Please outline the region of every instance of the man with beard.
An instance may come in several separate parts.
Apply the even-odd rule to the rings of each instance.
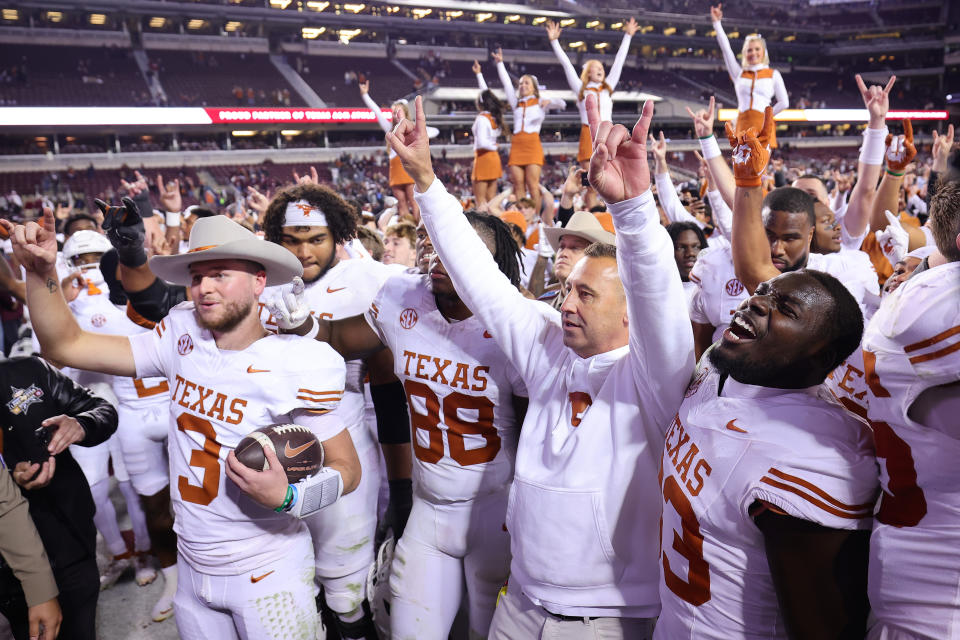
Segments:
[[[271,335],[260,324],[257,301],[265,286],[281,284],[303,273],[301,265],[286,249],[263,241],[222,215],[198,221],[191,232],[189,251],[183,255],[154,257],[148,264],[160,279],[190,288],[192,300],[172,309],[153,331],[130,337],[88,333],[80,329],[67,308],[55,276],[56,245],[52,212],[45,211],[42,226],[35,223],[15,227],[3,220],[13,239],[15,254],[27,271],[27,298],[37,336],[48,357],[69,366],[129,377],[163,376],[171,382],[169,447],[171,491],[178,545],[178,590],[173,603],[180,637],[191,640],[214,637],[227,639],[314,638],[317,622],[312,575],[313,551],[306,527],[283,510],[304,517],[330,502],[307,503],[305,489],[294,493],[276,456],[268,447],[263,451],[270,468],[262,472],[246,468],[232,451],[248,432],[274,424],[297,423],[313,431],[323,447],[325,467],[309,481],[321,481],[335,500],[357,487],[360,472],[356,452],[337,408],[345,384],[343,359],[326,346],[294,337]]]

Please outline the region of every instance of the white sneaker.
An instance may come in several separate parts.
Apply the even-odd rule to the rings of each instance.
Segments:
[[[114,556],[100,577],[100,590],[106,590],[115,584],[118,580],[131,566],[131,561],[128,553],[121,556]]]
[[[133,564],[135,571],[135,578],[138,586],[145,586],[152,583],[157,577],[157,571],[149,553],[136,553],[133,559]]]
[[[174,607],[173,603],[174,597],[173,595],[163,595],[154,606],[151,612],[152,619],[156,622],[161,622],[172,616],[174,612]]]

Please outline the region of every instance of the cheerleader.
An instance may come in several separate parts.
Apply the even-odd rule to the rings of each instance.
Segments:
[[[474,60],[473,70],[477,77],[482,90],[476,104],[479,113],[472,127],[475,155],[471,177],[476,206],[480,207],[496,195],[497,180],[502,176],[502,166],[498,150],[497,139],[505,129],[503,117],[503,104],[483,83],[480,63]]]
[[[419,211],[413,196],[414,181],[403,168],[399,158],[394,150],[388,146],[389,166],[389,185],[394,196],[397,200],[397,214],[400,219],[412,219],[419,222]],[[391,123],[376,103],[369,95],[369,80],[358,84],[364,102],[368,108],[372,109],[379,124],[385,133],[389,133],[392,129]],[[391,111],[395,111],[398,107],[402,109],[406,118],[410,117],[409,109],[406,100],[400,100],[392,104]]]
[[[540,136],[540,129],[548,109],[562,109],[566,106],[562,99],[541,100],[539,94],[539,86],[535,76],[526,74],[521,77],[515,90],[504,64],[501,50],[497,49],[491,56],[497,64],[497,70],[509,104],[513,111],[513,132],[508,163],[510,180],[515,194],[520,197],[528,193],[535,204],[535,208],[539,210],[541,202],[540,179],[544,156]],[[488,88],[481,74],[477,76],[481,89]]]
[[[632,37],[638,29],[638,23],[632,18],[623,26],[624,36],[609,73],[606,74],[602,63],[596,59],[589,59],[583,65],[581,72],[578,76],[573,65],[558,41],[562,30],[559,24],[552,21],[546,22],[546,30],[552,47],[565,72],[566,78],[570,88],[577,96],[577,106],[580,114],[581,126],[577,159],[583,169],[587,171],[592,150],[592,142],[586,113],[585,98],[588,92],[593,92],[598,98],[601,120],[612,120],[612,95],[619,80],[628,52]],[[585,197],[585,205],[588,209],[598,204],[596,193],[592,188],[588,188]]]
[[[775,114],[788,107],[788,95],[781,74],[776,70],[769,68],[769,57],[764,38],[758,34],[749,34],[743,44],[742,55],[743,67],[739,64],[721,24],[722,16],[722,5],[718,5],[710,9],[712,21],[728,72],[734,84],[737,97],[739,114],[736,123],[736,130],[738,134],[752,128],[759,132],[762,127],[765,108],[776,99],[773,109]],[[770,142],[770,147],[776,147],[775,133]]]

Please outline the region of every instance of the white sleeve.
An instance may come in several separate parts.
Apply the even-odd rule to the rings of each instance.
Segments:
[[[618,83],[628,54],[631,41],[631,35],[624,33],[621,44],[614,61],[606,78],[607,83],[613,91]]]
[[[720,21],[714,21],[713,26],[716,32],[716,37],[721,48],[725,64],[732,81],[736,82],[742,73],[742,68],[738,62]]]
[[[577,95],[582,87],[582,82],[569,58],[562,49],[558,39],[550,40],[550,45],[564,69],[565,76],[570,89]]]
[[[545,111],[550,110],[564,110],[566,107],[566,102],[561,98],[551,98],[545,101],[542,101],[543,107]]]
[[[841,244],[844,249],[855,250],[859,250],[866,237],[870,232],[869,225],[860,236],[854,236],[850,235],[845,224],[841,220],[840,224],[841,228]]]
[[[517,98],[515,90],[510,77],[503,62],[497,63],[497,72],[502,85],[508,102],[512,108],[517,108]]]
[[[711,190],[706,193],[711,206],[713,218],[716,227],[725,238],[731,239],[733,220],[733,214],[732,210],[723,199],[719,190]]]
[[[462,300],[496,341],[507,357],[520,372],[531,394],[535,393],[535,381],[554,370],[566,356],[568,350],[563,345],[558,312],[546,304],[525,298],[507,279],[497,266],[489,250],[464,216],[459,201],[447,192],[438,179],[424,192],[414,191],[424,223],[437,253]]]
[[[664,421],[673,416],[680,404],[694,368],[694,342],[687,301],[674,256],[673,244],[665,228],[661,225],[651,192],[648,190],[639,196],[625,201],[608,205],[616,231],[618,271],[626,294],[629,323],[629,356],[637,387],[648,403],[653,404]]]
[[[668,172],[655,175],[655,180],[660,204],[663,209],[665,214],[670,222],[692,222],[703,228],[704,225],[697,220],[682,204],[678,196],[674,185]]]
[[[783,78],[779,71],[774,70],[773,77],[774,86],[776,101],[773,107],[774,116],[789,106],[789,99]]]
[[[321,443],[334,437],[344,430],[345,426],[339,410],[335,409],[326,413],[318,413],[301,409],[297,409],[290,413],[291,423],[309,428]]]
[[[482,72],[476,74],[476,76],[480,90],[483,91],[488,90],[488,87]]]
[[[135,362],[136,378],[159,377],[168,377],[167,356],[172,348],[169,326],[171,322],[168,316],[155,326],[153,330],[140,333],[128,337]]]
[[[368,108],[372,109],[380,126],[386,134],[392,130],[391,123],[382,112],[381,108],[377,104],[368,94],[363,94],[362,99]]]

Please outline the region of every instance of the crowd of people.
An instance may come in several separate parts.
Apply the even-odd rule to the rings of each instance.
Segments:
[[[546,163],[539,136],[545,108],[535,76],[510,79],[499,51],[492,55],[508,101],[498,102],[475,62],[479,86],[473,167],[432,153],[421,99],[394,102],[382,152],[279,178],[274,167],[238,167],[226,195],[204,191],[187,172],[152,179],[132,170],[86,214],[51,205],[34,221],[0,220],[4,347],[3,458],[19,491],[0,485],[0,548],[6,560],[0,606],[18,638],[94,638],[98,591],[131,574],[138,584],[164,583],[152,619],[174,617],[181,639],[446,638],[461,615],[472,639],[613,638],[951,638],[959,606],[955,485],[960,367],[960,160],[952,124],[919,149],[909,120],[887,125],[896,78],[874,87],[855,77],[868,116],[859,157],[794,161],[777,147],[773,114],[789,100],[761,37],[748,36],[739,61],[723,33],[719,5],[711,14],[739,103],[737,120],[718,128],[714,98],[689,114],[699,146],[697,179],[678,184],[668,162],[671,142],[658,130],[652,101],[632,129],[611,123],[612,95],[623,65],[587,61],[579,75],[559,46],[555,52],[578,102],[583,126],[578,156],[564,165]],[[311,431],[322,454],[318,473],[292,480],[284,467],[303,450],[262,435],[271,426]],[[256,430],[266,463],[254,470],[237,459],[240,441]],[[114,480],[131,517],[135,536],[124,539],[109,495]],[[95,529],[113,556],[96,569]],[[366,105],[381,114],[365,80],[357,83]],[[545,35],[555,43],[561,27],[548,22]],[[499,140],[510,144],[504,176]],[[622,52],[637,28],[627,21]],[[502,117],[513,110],[512,134]]]

